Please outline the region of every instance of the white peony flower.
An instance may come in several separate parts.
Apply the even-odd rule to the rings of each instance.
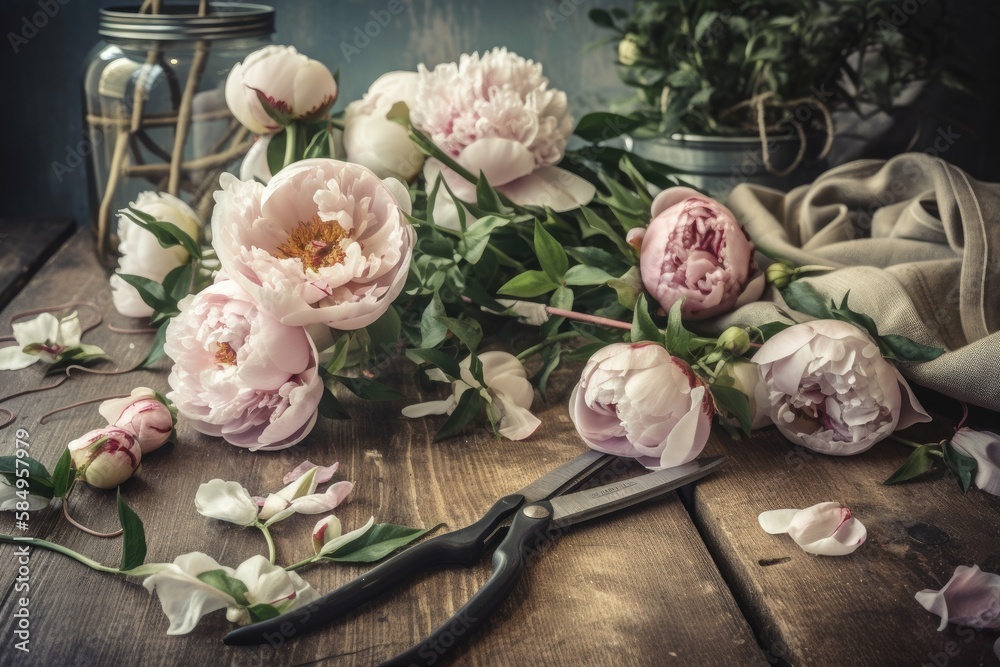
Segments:
[[[759,525],[770,534],[787,533],[805,552],[818,555],[836,556],[849,554],[856,550],[865,540],[867,536],[866,529],[862,523],[852,516],[851,510],[835,502],[823,502],[802,510],[790,509],[774,510],[761,513],[758,518]]]
[[[142,300],[137,290],[122,279],[118,274],[130,274],[161,282],[170,271],[187,262],[189,258],[188,252],[180,245],[163,248],[152,233],[138,226],[125,213],[118,216],[119,251],[120,255],[118,271],[110,278],[114,307],[119,313],[128,317],[150,317],[154,310]],[[130,206],[161,221],[172,223],[194,239],[199,239],[201,223],[194,211],[183,201],[169,194],[145,191]]]
[[[534,395],[534,390],[527,378],[527,374],[522,363],[514,356],[505,352],[491,351],[478,355],[483,367],[483,378],[492,401],[486,409],[492,423],[500,425],[496,432],[511,440],[519,440],[529,437],[542,422],[529,411]],[[471,356],[460,362],[461,378],[452,383],[452,395],[444,400],[426,402],[405,407],[402,411],[403,416],[413,418],[441,414],[452,414],[466,390],[483,388],[470,372]],[[444,380],[443,374],[439,379]]]
[[[560,162],[573,127],[564,92],[551,89],[540,65],[500,48],[482,54],[463,55],[458,63],[441,64],[431,70],[419,65],[416,96],[410,115],[411,122],[463,168],[477,176],[481,171],[492,186],[518,204],[550,207],[557,211],[569,210],[591,201],[596,190],[589,182],[555,166]],[[436,160],[428,160],[424,173],[431,184],[440,173],[459,200],[472,202],[476,200],[475,186]],[[440,212],[434,209],[436,224],[458,228],[457,215],[445,204]],[[438,204],[451,198],[441,189]]]
[[[424,154],[410,139],[405,127],[387,118],[394,105],[401,102],[411,109],[416,102],[418,77],[416,72],[395,71],[384,74],[375,81],[361,100],[351,103],[345,110],[343,142],[348,161],[366,166],[381,178],[396,177],[409,182],[420,172],[424,162]]]
[[[994,495],[1000,495],[1000,435],[986,431],[981,432],[966,428],[960,428],[951,439],[951,444],[960,452],[975,459],[977,464],[975,483],[978,488]]]

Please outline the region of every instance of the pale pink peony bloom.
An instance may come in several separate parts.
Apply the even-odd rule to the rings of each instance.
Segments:
[[[431,71],[421,64],[418,68],[418,83],[410,121],[462,167],[477,177],[481,171],[492,186],[518,204],[550,207],[557,211],[571,210],[589,202],[596,192],[592,184],[556,166],[561,160],[573,127],[564,92],[551,89],[540,65],[501,48],[496,48],[483,54],[462,55],[459,62],[440,64]],[[472,202],[476,201],[475,186],[436,160],[429,160],[425,174],[432,183],[440,173],[460,200]],[[457,219],[435,221],[446,226],[457,226]],[[443,189],[438,198],[451,200]]]
[[[362,99],[351,103],[345,110],[343,142],[348,161],[364,165],[382,178],[394,176],[406,181],[412,180],[420,171],[424,162],[424,154],[410,139],[406,128],[399,123],[388,119],[387,115],[397,103],[402,103],[411,109],[416,102],[418,77],[417,72],[395,71],[384,74],[373,83]]]
[[[978,488],[994,495],[1000,495],[1000,435],[986,431],[981,432],[966,428],[960,428],[951,439],[951,444],[960,452],[975,459],[977,464],[975,483]]]
[[[93,430],[70,442],[67,446],[78,478],[97,488],[112,489],[129,479],[138,468],[141,460],[142,452],[136,439],[132,433],[112,426],[101,429]]]
[[[616,343],[603,348],[590,357],[571,396],[569,404],[570,416],[583,440],[594,450],[636,459],[643,465],[652,470],[674,467],[692,461],[702,451],[710,434],[714,405],[707,386],[682,360],[671,356],[665,348],[654,343]]]
[[[179,303],[180,313],[169,322],[164,350],[175,362],[168,379],[172,390],[167,396],[198,431],[254,451],[281,449],[294,445],[306,437],[316,422],[318,406],[324,390],[317,368],[317,351],[304,328],[284,325],[262,312],[254,300],[232,280],[221,280],[196,295],[187,296]]]
[[[325,65],[297,52],[292,46],[269,45],[252,53],[231,69],[226,82],[225,98],[231,112],[243,125],[256,134],[266,134],[278,131],[282,125],[268,111],[288,121],[317,119],[324,116],[336,100],[338,88],[333,76]]]
[[[818,320],[791,326],[765,342],[752,358],[762,375],[756,394],[757,410],[766,414],[788,440],[821,453],[835,455],[850,455],[862,452],[899,429],[930,419],[897,369],[881,356],[878,346],[865,332],[850,323],[834,320]]]
[[[225,273],[250,294],[263,311],[288,326],[322,323],[336,329],[351,330],[367,326],[382,316],[404,287],[416,234],[404,216],[411,211],[407,188],[393,177],[383,181],[364,166],[327,159],[309,159],[294,163],[278,172],[266,186],[253,182],[242,182],[227,173],[222,176],[212,222],[213,242]]]
[[[112,425],[130,432],[136,436],[143,454],[147,454],[159,448],[168,441],[175,425],[175,417],[170,408],[156,397],[156,391],[146,387],[134,388],[129,397],[106,400],[99,405],[99,413]]]
[[[958,566],[950,580],[938,591],[926,589],[915,594],[917,601],[927,610],[941,617],[941,622],[938,630],[944,630],[948,623],[980,629],[1000,629],[1000,575],[981,571],[979,567],[975,565],[971,567]]]
[[[764,289],[764,275],[757,272],[754,260],[754,245],[729,209],[689,188],[676,186],[661,192],[653,201],[649,226],[630,230],[627,239],[629,243],[640,248],[640,271],[644,287],[665,312],[678,300],[683,299],[682,312],[687,318],[700,319],[728,312],[740,305],[757,300]]]
[[[497,425],[497,433],[510,440],[522,440],[532,435],[542,422],[529,411],[534,397],[534,391],[523,365],[514,355],[499,351],[489,351],[478,355],[483,367],[483,377],[491,401],[487,407],[487,413],[492,423]],[[452,395],[443,400],[426,402],[405,407],[401,413],[410,418],[453,413],[464,393],[469,390],[482,390],[482,385],[470,374],[471,356],[460,361],[461,379],[452,382]],[[442,373],[436,380],[448,381]]]
[[[119,253],[120,257],[117,272],[110,277],[114,307],[123,316],[140,318],[153,316],[153,309],[142,300],[137,290],[122,279],[118,274],[130,274],[161,282],[169,272],[189,261],[189,253],[180,245],[163,248],[152,233],[138,226],[125,213],[118,216]],[[172,223],[197,241],[202,225],[196,213],[183,201],[169,194],[147,191],[141,193],[131,206],[161,221]]]
[[[831,556],[847,555],[856,550],[866,539],[867,531],[863,524],[854,517],[850,509],[835,502],[823,502],[802,510],[790,509],[774,510],[761,513],[758,518],[759,525],[770,534],[778,534],[787,533],[806,553]]]

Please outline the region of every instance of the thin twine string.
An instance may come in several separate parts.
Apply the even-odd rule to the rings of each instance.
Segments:
[[[90,535],[101,538],[112,538],[123,534],[123,528],[110,533],[102,533],[89,528],[80,523],[71,516],[69,512],[69,497],[76,484],[75,479],[70,488],[62,499],[62,511],[67,521],[80,530]]]

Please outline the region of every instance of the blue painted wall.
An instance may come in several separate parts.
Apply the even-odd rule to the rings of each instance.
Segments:
[[[611,46],[587,50],[587,45],[602,37],[586,17],[589,8],[628,4],[626,0],[506,0],[498,2],[447,0],[276,0],[277,20],[276,43],[286,43],[340,71],[341,90],[336,109],[361,96],[382,72],[456,60],[461,53],[503,46],[542,63],[553,86],[567,91],[574,116],[605,106],[611,99],[629,94],[614,74]],[[85,169],[73,155],[82,137],[80,75],[87,54],[97,41],[98,8],[126,4],[129,0],[0,0],[0,24],[5,38],[0,46],[3,86],[0,98],[0,145],[4,178],[0,179],[0,215],[69,215],[86,224],[88,214]],[[42,21],[38,14],[47,8],[51,16]],[[56,163],[70,168],[68,173],[53,167]],[[27,38],[25,43],[11,34]]]

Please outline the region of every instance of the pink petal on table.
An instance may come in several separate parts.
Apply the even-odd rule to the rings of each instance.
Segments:
[[[307,460],[306,460],[284,476],[282,482],[285,486],[298,479],[307,472],[314,467],[318,468],[316,472],[316,483],[321,484],[329,481],[339,468],[339,462],[336,462],[330,466],[319,466]]]

